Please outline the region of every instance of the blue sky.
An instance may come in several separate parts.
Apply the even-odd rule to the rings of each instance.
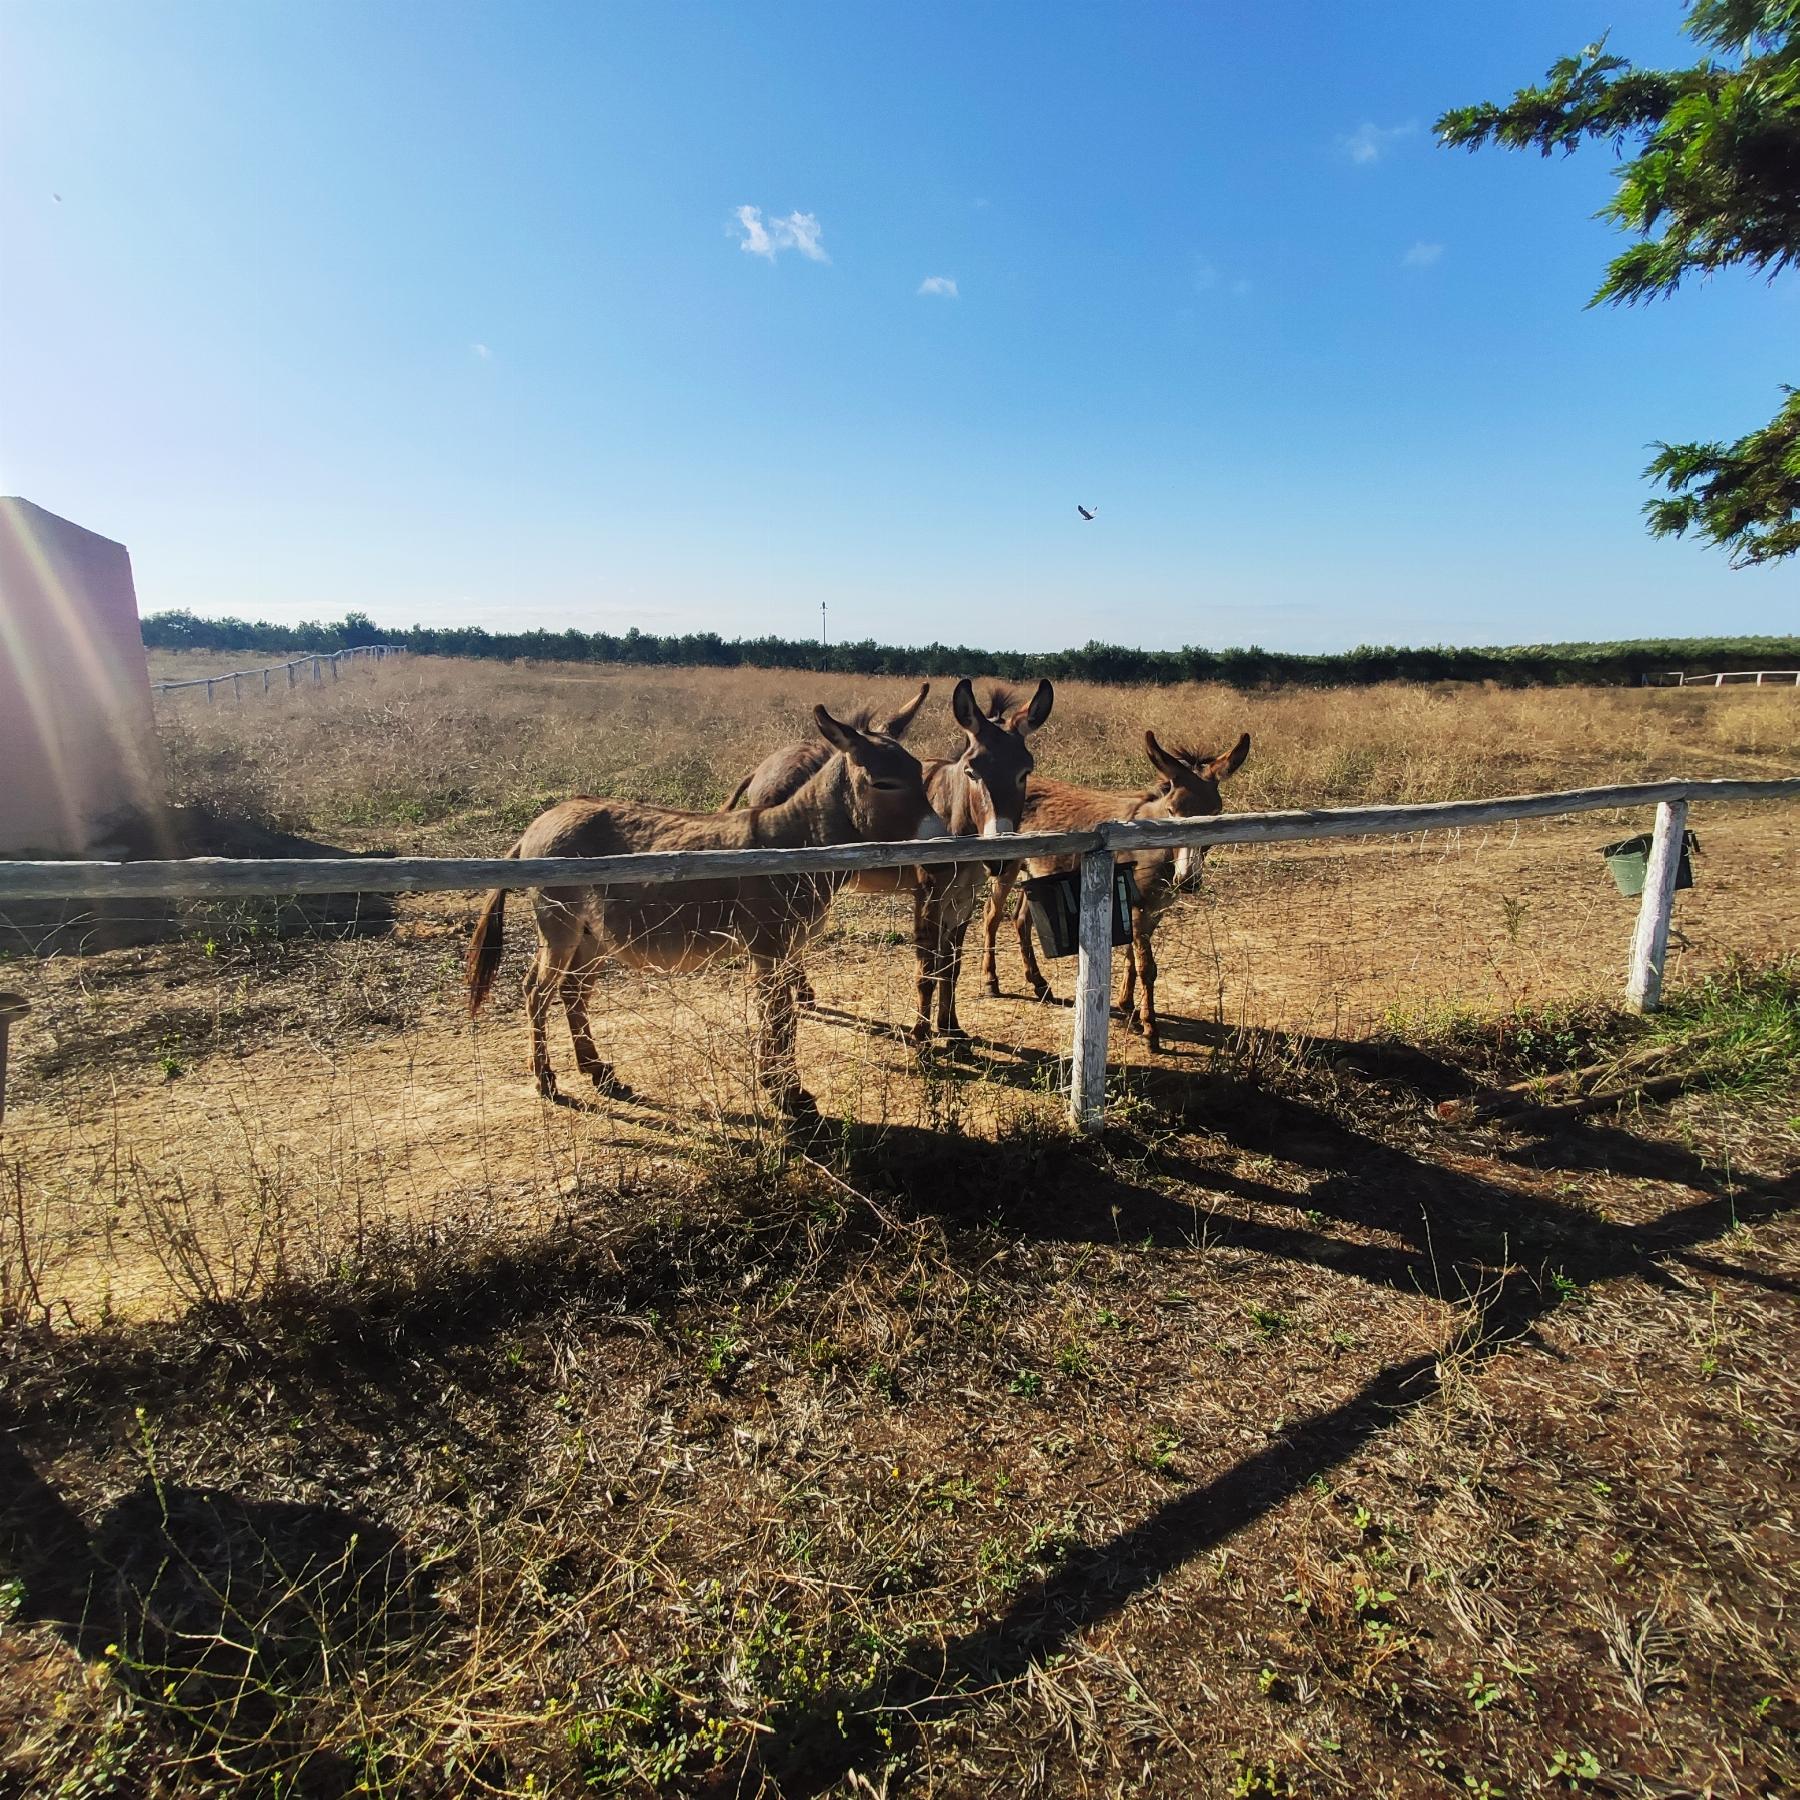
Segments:
[[[1614,48],[1645,63],[1692,59],[1675,0],[1532,0],[1506,5],[657,5],[9,0],[0,16],[0,484],[130,545],[142,604],[294,620],[365,608],[379,620],[811,634],[826,600],[832,636],[1053,648],[1090,639],[1320,649],[1370,642],[1497,642],[1800,629],[1800,574],[1731,571],[1719,553],[1644,537],[1639,473],[1654,438],[1735,435],[1766,420],[1799,370],[1800,286],[1732,276],[1635,312],[1582,310],[1618,240],[1591,216],[1611,192],[1608,148],[1557,161],[1436,149],[1429,123],[1447,105],[1505,94],[1610,25]]]

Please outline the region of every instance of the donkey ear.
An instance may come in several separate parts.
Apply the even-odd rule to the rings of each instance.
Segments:
[[[930,692],[930,684],[927,680],[921,686],[915,697],[886,720],[885,734],[897,739],[903,736]]]
[[[1206,767],[1206,772],[1217,781],[1235,772],[1245,760],[1250,748],[1250,734],[1244,733],[1230,751],[1212,760]]]
[[[985,722],[976,701],[972,683],[967,677],[959,680],[953,692],[952,703],[952,713],[957,724],[972,737],[978,735],[980,725]]]
[[[822,704],[814,707],[814,716],[817,727],[823,737],[838,750],[847,754],[852,754],[861,749],[865,741],[862,734],[832,717]]]
[[[1029,704],[1014,713],[1010,722],[1013,729],[1022,736],[1040,728],[1050,715],[1054,700],[1054,691],[1051,681],[1042,678]]]
[[[1166,780],[1177,781],[1190,773],[1183,763],[1164,749],[1157,740],[1153,731],[1146,730],[1145,735],[1146,754],[1154,767]]]

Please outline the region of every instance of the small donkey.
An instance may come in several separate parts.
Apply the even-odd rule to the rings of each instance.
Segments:
[[[1048,719],[1055,698],[1051,682],[1042,680],[1027,702],[997,691],[985,713],[978,707],[971,682],[964,678],[953,691],[952,712],[967,741],[960,757],[928,760],[923,767],[927,793],[952,835],[995,837],[1015,831],[1027,802],[1027,780],[1035,766],[1026,739]],[[965,1038],[955,1007],[964,938],[986,877],[982,863],[861,871],[847,885],[859,892],[913,895],[919,1006],[912,1034],[920,1045],[931,1040],[934,1011],[937,1033],[949,1042]],[[765,802],[781,798],[814,758],[816,746],[806,742],[774,752],[739,786],[738,795]],[[796,962],[796,1000],[803,1006],[814,1004],[812,991]],[[918,699],[903,715],[909,719]]]
[[[794,1117],[815,1110],[796,1069],[792,971],[807,935],[822,917],[844,876],[835,872],[779,876],[701,877],[651,885],[604,882],[604,869],[596,869],[597,884],[537,891],[538,951],[525,981],[532,1071],[542,1096],[555,1099],[558,1085],[547,1054],[547,1019],[553,996],[561,995],[579,1069],[602,1093],[620,1092],[617,1076],[595,1047],[587,1012],[590,991],[604,960],[668,970],[690,970],[737,951],[747,952],[758,1002],[757,1073],[781,1110]],[[813,714],[827,751],[817,768],[783,802],[732,812],[697,813],[587,797],[567,799],[540,815],[506,854],[511,858],[596,857],[647,852],[817,845],[941,838],[946,830],[927,795],[920,763],[899,744],[840,723],[821,706]],[[488,995],[500,960],[505,888],[487,895],[468,951],[467,974],[471,1015]]]
[[[1034,776],[1029,784],[1021,829],[1028,832],[1081,831],[1112,821],[1210,817],[1223,812],[1219,783],[1242,765],[1251,745],[1245,733],[1228,752],[1215,756],[1165,750],[1151,731],[1145,731],[1146,754],[1162,779],[1157,788],[1141,794],[1088,789]],[[1156,921],[1180,889],[1197,880],[1204,847],[1120,852],[1116,862],[1131,867],[1137,896],[1131,912],[1132,936],[1121,1008],[1128,1021],[1143,1032],[1153,1053],[1160,1048],[1155,1001],[1156,964],[1151,941]],[[986,939],[984,970],[989,994],[1000,995],[995,946],[1004,902],[1022,867],[1035,877],[1077,866],[1079,858],[1066,856],[1009,864],[998,876],[984,916]],[[1033,994],[1040,1002],[1054,997],[1034,954],[1028,910],[1021,907],[1017,921],[1019,944]],[[1141,977],[1142,1005],[1134,1010],[1134,992]]]

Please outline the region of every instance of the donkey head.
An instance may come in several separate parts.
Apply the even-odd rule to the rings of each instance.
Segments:
[[[927,796],[920,762],[888,734],[865,733],[834,718],[821,704],[813,709],[816,723],[823,738],[844,757],[848,777],[846,794],[851,823],[858,839],[869,843],[946,836],[946,829]]]
[[[1014,832],[1024,812],[1027,779],[1036,766],[1025,739],[1048,718],[1055,694],[1049,680],[1043,680],[1029,701],[1013,707],[1011,697],[996,691],[985,714],[977,705],[972,685],[966,678],[958,683],[952,698],[952,714],[965,733],[968,742],[960,761],[968,780],[970,796],[982,836],[990,837]]]
[[[1183,750],[1172,752],[1160,744],[1152,731],[1145,731],[1146,753],[1161,778],[1154,811],[1164,817],[1191,818],[1218,816],[1223,809],[1219,783],[1241,766],[1250,749],[1250,737],[1244,733],[1229,751],[1213,756]],[[1179,887],[1198,877],[1203,847],[1184,846],[1177,852],[1173,879]]]

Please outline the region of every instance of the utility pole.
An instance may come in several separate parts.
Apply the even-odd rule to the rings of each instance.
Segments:
[[[827,647],[826,614],[826,602],[821,600],[820,610],[821,614],[821,648]]]

